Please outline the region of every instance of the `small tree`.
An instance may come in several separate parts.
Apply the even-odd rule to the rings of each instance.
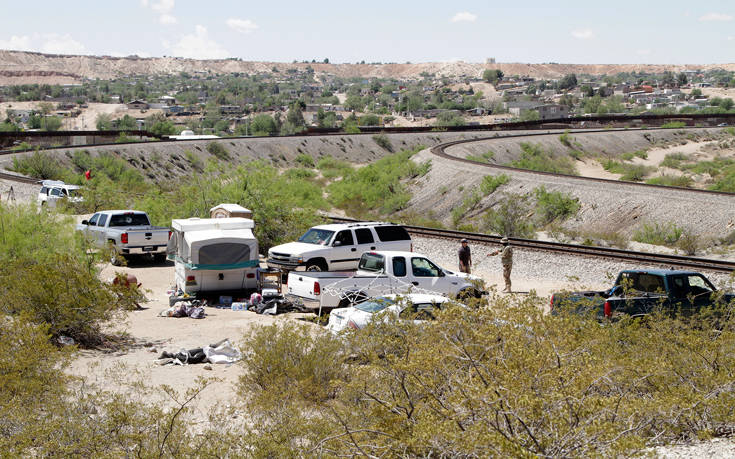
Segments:
[[[679,73],[677,77],[677,81],[679,86],[684,86],[688,83],[688,79],[685,73]]]
[[[488,211],[483,218],[483,223],[492,233],[510,237],[531,237],[534,233],[534,227],[529,216],[532,212],[531,204],[528,196],[520,194],[509,193],[504,195],[498,203],[496,208]]]

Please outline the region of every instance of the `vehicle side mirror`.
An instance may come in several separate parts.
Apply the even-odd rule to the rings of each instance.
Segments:
[[[342,244],[342,242],[340,241],[334,241],[332,245],[335,247],[341,246]]]
[[[89,225],[89,221],[87,220],[82,220],[81,224],[84,225]]]
[[[446,273],[442,270],[440,270],[439,273],[439,277],[445,277],[446,275]]]

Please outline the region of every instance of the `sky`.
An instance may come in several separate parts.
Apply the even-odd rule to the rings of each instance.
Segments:
[[[600,64],[711,64],[735,62],[735,0],[575,1],[554,0],[498,1],[395,1],[373,0],[368,2],[319,0],[315,1],[189,0],[36,0],[28,4],[14,0],[0,0],[0,49],[37,51],[46,53],[152,57],[169,56],[208,59],[236,57],[248,61],[288,62],[328,58],[331,63],[380,62],[484,62],[488,57],[500,62]]]

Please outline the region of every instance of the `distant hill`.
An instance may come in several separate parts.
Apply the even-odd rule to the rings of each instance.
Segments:
[[[78,82],[85,78],[109,79],[129,74],[176,74],[182,72],[200,72],[218,74],[238,72],[248,74],[267,73],[275,67],[281,73],[290,68],[303,69],[310,65],[317,74],[326,73],[342,77],[358,77],[417,78],[426,73],[438,76],[459,77],[479,77],[485,69],[500,69],[507,75],[525,75],[537,78],[558,78],[569,73],[600,75],[613,75],[620,72],[641,72],[660,73],[667,70],[679,72],[685,69],[693,70],[718,68],[735,71],[735,64],[679,65],[603,64],[540,64],[506,63],[489,64],[458,62],[411,63],[393,64],[343,64],[252,62],[233,59],[217,60],[202,60],[168,57],[152,58],[73,55],[60,55],[0,50],[0,85],[37,83],[56,84],[66,84]]]

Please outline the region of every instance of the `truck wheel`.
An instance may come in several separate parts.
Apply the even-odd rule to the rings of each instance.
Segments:
[[[121,266],[123,263],[123,259],[121,253],[120,255],[112,243],[109,246],[109,257],[110,263],[114,266]]]
[[[311,261],[307,264],[306,269],[306,271],[313,271],[317,272],[322,271],[327,271],[327,266],[325,265],[327,264],[322,261]]]

